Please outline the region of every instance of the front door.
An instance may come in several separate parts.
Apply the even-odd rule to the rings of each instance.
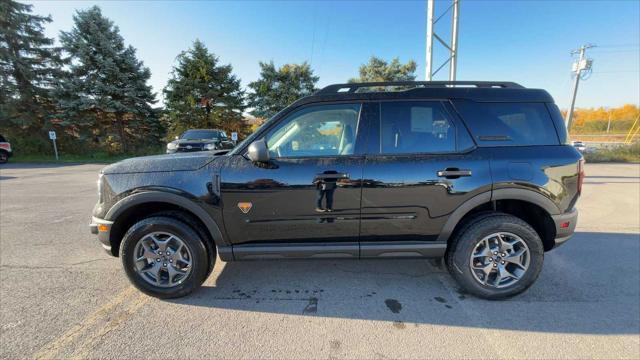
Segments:
[[[361,256],[379,256],[367,250],[368,244],[375,248],[381,248],[381,243],[386,243],[398,249],[401,243],[407,243],[409,248],[414,248],[417,242],[435,242],[449,214],[468,199],[482,192],[491,191],[491,179],[488,158],[482,154],[482,149],[476,149],[465,127],[455,116],[447,102],[433,101],[394,101],[381,103],[369,136],[369,147],[364,167],[363,182],[361,234]]]
[[[244,156],[238,155],[230,157],[221,171],[221,191],[224,221],[228,237],[234,245],[234,253],[236,245],[258,245],[267,243],[298,244],[317,244],[335,242],[344,244],[351,243],[357,254],[359,230],[362,171],[364,159],[358,146],[362,137],[358,130],[361,104],[346,104],[314,105],[301,108],[282,119],[268,130],[265,136],[271,159],[268,163],[254,163]]]

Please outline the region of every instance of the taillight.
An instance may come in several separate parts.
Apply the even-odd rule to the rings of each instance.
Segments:
[[[578,184],[577,186],[578,194],[581,194],[583,182],[585,177],[584,168],[585,159],[580,159],[578,163]]]
[[[0,149],[4,149],[8,151],[11,151],[11,148],[10,143],[6,143],[6,142],[4,143],[0,143]]]

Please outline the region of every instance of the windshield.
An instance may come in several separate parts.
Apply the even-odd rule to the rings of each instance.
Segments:
[[[182,134],[181,139],[189,140],[210,139],[226,139],[226,135],[225,132],[216,130],[189,130]]]

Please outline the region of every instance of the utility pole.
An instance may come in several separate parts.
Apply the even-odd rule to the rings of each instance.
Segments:
[[[579,54],[577,61],[573,63],[572,70],[575,74],[575,79],[570,106],[565,120],[565,124],[568,132],[572,125],[574,108],[578,89],[579,81],[583,74],[583,70],[587,74],[591,71],[592,65],[593,60],[585,57],[585,54],[587,49],[595,47],[596,46],[591,44],[587,44],[582,46],[578,49],[572,51],[571,54],[574,55]]]
[[[427,15],[426,38],[425,80],[430,81],[445,65],[449,64],[449,81],[455,81],[456,77],[458,54],[458,27],[460,7],[460,0],[451,0],[451,5],[438,17],[434,19],[435,0],[427,0]],[[435,31],[435,24],[449,12],[451,9],[451,38],[450,43],[446,43]],[[434,38],[448,50],[449,58],[433,72],[433,64]]]

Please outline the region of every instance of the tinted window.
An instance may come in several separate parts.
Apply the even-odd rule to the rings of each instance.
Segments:
[[[461,101],[456,101],[455,104],[463,119],[468,126],[472,134],[480,146],[509,145],[513,146],[540,145],[558,145],[559,141],[552,119],[544,103],[508,103]]]
[[[452,152],[456,151],[455,136],[455,128],[452,122],[448,117],[441,103],[437,102],[382,102],[381,107],[381,125],[380,134],[381,152],[387,154],[410,153],[435,153]]]
[[[334,105],[313,106],[303,109],[294,113],[283,120],[266,135],[267,146],[272,157],[298,157],[321,156],[350,155],[354,152],[357,125],[360,108],[360,104],[338,104]]]

